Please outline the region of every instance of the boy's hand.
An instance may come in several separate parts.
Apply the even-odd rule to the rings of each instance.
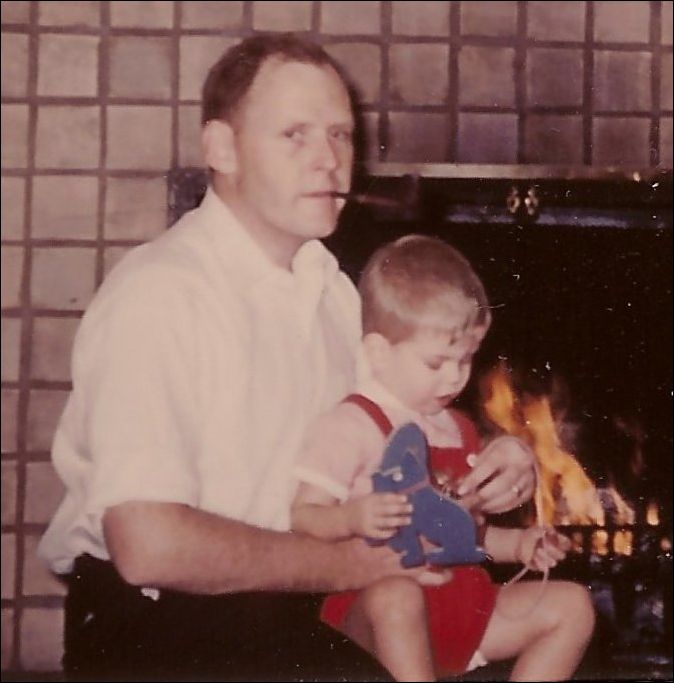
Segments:
[[[395,534],[398,528],[410,524],[411,520],[412,506],[405,495],[390,493],[372,493],[359,497],[353,498],[343,503],[342,507],[350,533],[360,536],[383,540],[390,538]]]
[[[566,556],[571,544],[568,538],[550,527],[543,527],[533,526],[523,530],[515,553],[518,561],[534,571],[542,571],[553,567]]]

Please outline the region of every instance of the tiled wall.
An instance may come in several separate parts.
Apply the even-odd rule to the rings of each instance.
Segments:
[[[220,52],[243,35],[262,30],[302,30],[324,42],[353,75],[363,98],[369,158],[389,161],[659,165],[672,166],[672,2],[26,2],[2,0],[2,669],[57,671],[61,652],[63,588],[35,558],[34,548],[61,495],[61,486],[48,459],[51,437],[69,388],[69,349],[81,313],[107,271],[129,247],[152,237],[166,227],[166,174],[168,168],[200,164],[198,145],[199,89],[206,70]]]

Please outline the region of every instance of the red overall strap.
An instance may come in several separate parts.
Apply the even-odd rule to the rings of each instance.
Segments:
[[[449,410],[452,416],[456,421],[460,431],[463,446],[467,451],[469,453],[477,453],[480,449],[479,437],[472,421],[462,412],[456,409],[450,408]]]
[[[393,425],[380,407],[375,403],[361,394],[351,394],[344,399],[344,402],[352,403],[358,406],[367,413],[379,428],[386,439],[393,430]]]

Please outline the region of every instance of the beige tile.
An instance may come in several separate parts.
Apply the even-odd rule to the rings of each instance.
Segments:
[[[27,164],[28,122],[28,106],[23,104],[2,104],[1,109],[1,149],[0,156],[2,168],[25,168]]]
[[[414,36],[445,36],[449,35],[450,2],[392,1],[392,29],[394,34]]]
[[[179,95],[181,100],[200,100],[202,87],[209,69],[217,62],[224,52],[239,41],[236,39],[224,38],[217,36],[185,36],[180,39]]]
[[[594,64],[594,103],[596,111],[628,111],[637,110],[648,111],[651,106],[651,54],[643,52],[595,51]]]
[[[582,147],[583,135],[582,118],[578,116],[534,115],[529,115],[526,120],[525,131],[525,163],[580,165],[583,160],[583,151]]]
[[[514,72],[515,50],[510,48],[478,47],[467,46],[461,49],[459,56],[459,73],[460,87],[459,100],[462,105],[483,106],[515,106]]]
[[[69,392],[54,390],[36,390],[31,391],[30,395],[26,429],[26,446],[29,451],[38,452],[51,450],[52,441],[56,427],[64,408]],[[30,520],[27,516],[26,521]]]
[[[243,1],[209,1],[205,0],[198,2],[182,2],[182,27],[187,29],[208,28],[225,28],[229,29],[241,27],[243,17]]]
[[[513,114],[495,114],[465,113],[459,115],[459,131],[457,161],[463,163],[512,164],[517,163],[517,116]]]
[[[584,41],[585,29],[585,2],[575,2],[547,0],[540,1],[528,1],[527,6],[528,35],[539,40]]]
[[[1,206],[2,214],[1,218],[2,234],[2,239],[21,239],[23,235],[25,207],[24,205],[25,195],[25,179],[18,177],[3,176],[1,180]]]
[[[153,99],[170,99],[172,87],[171,66],[171,39],[167,37],[112,36],[110,43],[110,95],[114,97],[123,97]]]
[[[33,462],[27,464],[26,499],[24,514],[24,521],[28,523],[48,523],[63,498],[64,488],[62,483],[55,471],[51,462]]]
[[[171,109],[167,106],[142,106],[112,106],[108,107],[107,167],[111,169],[166,170],[171,166]]]
[[[611,118],[595,117],[593,124],[593,138],[592,163],[596,165],[620,165],[645,167],[649,165],[649,139],[650,123],[647,118]]]
[[[100,109],[96,106],[74,106],[46,105],[39,108],[38,114],[36,152],[36,164],[38,168],[89,169],[98,167],[100,158]]]
[[[65,0],[59,0],[59,2],[47,1],[39,2],[38,19],[39,24],[45,26],[98,27],[100,23],[101,2],[76,0],[71,1]]]
[[[55,608],[28,608],[23,611],[21,623],[21,635],[20,662],[22,669],[37,672],[53,672],[61,670],[61,660],[63,653],[63,610]]]
[[[67,592],[65,584],[54,575],[43,560],[37,556],[37,548],[40,538],[39,536],[27,535],[25,538],[25,545],[23,575],[23,595],[57,595],[62,596]]]
[[[331,0],[321,2],[321,22],[320,29],[322,33],[333,34],[376,34],[380,33],[381,17],[381,2],[365,1],[358,2],[357,11],[348,3]]]
[[[1,486],[2,498],[0,502],[1,516],[1,521],[2,525],[14,525],[16,520],[17,482],[17,462],[2,462],[1,469]]]
[[[44,175],[46,176],[35,176],[33,183],[33,196],[31,236],[35,238],[93,239],[97,236],[99,181],[97,177]]]
[[[527,104],[541,106],[578,106],[582,105],[583,89],[583,54],[582,50],[552,49],[545,48],[528,50],[526,66],[527,96]]]
[[[9,0],[11,1],[2,0],[1,4],[1,19],[2,23],[27,23],[29,20],[29,12],[30,2],[22,0]]]
[[[98,94],[98,51],[100,38],[94,36],[74,35],[42,34],[39,39],[39,56],[37,89],[38,95],[47,96],[92,97]]]
[[[362,114],[356,134],[356,146],[357,158],[372,161],[378,161],[380,148],[379,141],[379,114],[376,112],[366,112]]]
[[[661,15],[661,42],[665,45],[672,45],[673,29],[673,11],[674,3],[670,0],[661,3],[662,12]]]
[[[112,0],[110,4],[110,18],[112,27],[147,28],[171,28],[173,24],[173,9],[174,3],[170,1],[156,1],[142,0],[138,1],[120,0]]]
[[[0,575],[0,587],[2,599],[13,599],[15,595],[16,557],[16,536],[12,533],[2,533],[0,538],[1,546],[1,565],[2,571]]]
[[[3,316],[1,320],[1,332],[2,352],[1,357],[1,377],[2,381],[18,381],[19,377],[19,369],[21,346],[21,319],[17,318],[8,318]]]
[[[595,1],[594,6],[594,39],[601,42],[649,42],[650,3],[639,1],[621,1],[618,7],[615,1]]]
[[[206,165],[201,150],[201,110],[199,105],[181,105],[178,109],[178,154],[180,166],[197,166],[202,167]]]
[[[165,230],[167,226],[167,186],[164,178],[109,178],[107,187],[104,234],[106,239],[119,239],[144,241],[152,238]]]
[[[12,656],[14,637],[14,609],[2,608],[1,613],[1,663],[3,672],[12,666]],[[8,4],[4,0],[1,5]],[[4,14],[3,19],[4,22]]]
[[[467,1],[461,2],[460,10],[461,14],[461,34],[467,34],[496,36],[515,35],[517,26],[517,1]]]
[[[359,103],[374,103],[378,101],[380,96],[381,66],[381,48],[377,45],[362,43],[334,43],[326,46],[326,50],[343,68],[355,87]]]
[[[111,246],[113,247],[107,247],[104,251],[104,275],[107,275],[114,267],[133,247]]]
[[[449,78],[448,73],[448,61],[449,47],[444,45],[400,44],[390,46],[389,56],[390,72],[390,96],[393,103],[416,104],[443,104],[447,98]],[[419,78],[419,74],[424,74],[423,78]]]
[[[672,117],[660,118],[660,149],[659,153],[660,159],[660,166],[671,169],[673,162],[673,155],[672,150],[673,146],[672,127]]]
[[[2,32],[1,46],[1,93],[3,97],[23,97],[27,96],[28,74],[28,36],[20,34]]]
[[[21,284],[23,271],[24,255],[24,248],[15,246],[6,246],[2,245],[0,253],[1,271],[1,302],[2,308],[16,307],[20,305],[21,297]]]
[[[389,146],[387,161],[427,163],[444,161],[447,144],[447,127],[446,116],[442,114],[410,113],[394,113],[389,114],[390,127]]]
[[[70,368],[70,362],[73,340],[80,323],[79,319],[67,318],[53,318],[35,317],[33,327],[33,334],[31,354],[31,377],[36,380],[55,381],[70,381],[71,377]]]
[[[1,390],[2,401],[0,413],[1,415],[1,441],[2,453],[13,453],[17,451],[17,427],[18,401],[19,393],[17,390],[5,389]]]
[[[660,96],[660,110],[672,110],[673,104],[673,65],[672,54],[666,54],[661,56],[661,73]]]
[[[255,30],[274,31],[306,31],[311,28],[312,2],[308,1],[291,1],[279,2],[275,0],[256,0],[253,4],[253,26]]]
[[[31,302],[34,307],[64,310],[83,310],[89,302],[95,287],[95,250],[91,248],[67,247],[41,247],[33,249],[33,257],[31,279]]]

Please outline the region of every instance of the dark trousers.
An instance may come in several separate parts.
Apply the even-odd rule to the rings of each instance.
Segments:
[[[285,593],[246,593],[217,596],[198,596],[163,590],[156,601],[122,580],[112,564],[85,555],[77,559],[69,584],[66,606],[64,670],[69,680],[118,681],[391,681],[390,675],[364,651],[318,620],[319,596]]]

